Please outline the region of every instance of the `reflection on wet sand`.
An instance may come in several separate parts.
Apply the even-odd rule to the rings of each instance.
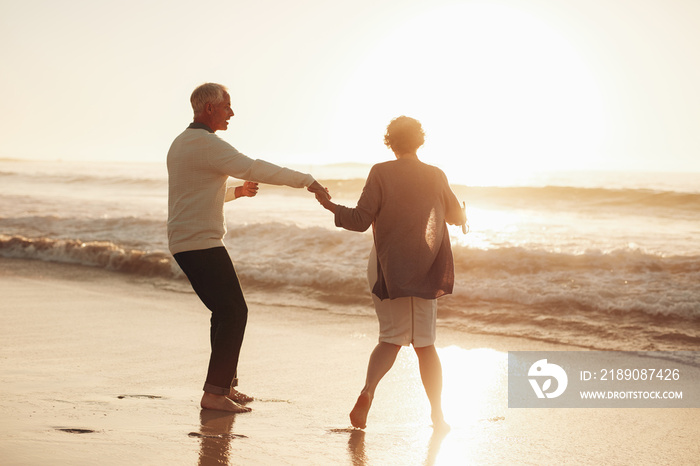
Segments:
[[[365,466],[369,464],[367,455],[365,441],[366,431],[357,429],[349,429],[348,449],[351,463],[354,466]],[[438,456],[443,441],[450,431],[449,429],[435,429],[429,440],[426,448],[427,452],[424,464],[427,466],[433,466]]]
[[[434,465],[440,451],[441,446],[443,441],[450,431],[450,429],[435,429],[430,439],[427,450],[427,456],[425,462],[425,466],[430,466]]]
[[[209,466],[226,464],[230,464],[229,459],[231,448],[231,440],[238,438],[245,438],[247,436],[231,433],[233,426],[236,414],[222,411],[208,410],[203,409],[200,413],[200,418],[201,424],[199,433],[193,432],[189,434],[192,437],[199,437],[201,440],[198,466]]]
[[[350,454],[350,458],[353,466],[364,466],[367,462],[365,447],[365,431],[361,430],[351,430],[349,435],[348,448]]]

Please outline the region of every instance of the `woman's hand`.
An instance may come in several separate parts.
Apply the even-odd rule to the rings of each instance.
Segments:
[[[336,207],[337,205],[332,202],[329,195],[324,195],[321,193],[316,193],[315,197],[316,197],[317,201],[326,209],[333,213],[335,213]]]
[[[463,222],[461,225],[463,234],[465,234],[465,235],[469,232],[469,228],[468,221],[466,213],[466,204],[463,200],[462,210]]]
[[[319,184],[316,180],[315,182],[306,189],[314,194],[317,200],[323,207],[332,212],[335,213],[335,209],[336,205],[330,201],[331,196],[330,195],[328,189]]]

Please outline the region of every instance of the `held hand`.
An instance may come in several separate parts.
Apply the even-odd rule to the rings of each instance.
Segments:
[[[333,213],[335,213],[336,208],[336,204],[333,203],[328,197],[318,194],[316,194],[316,198],[319,203],[326,209]]]
[[[257,194],[258,190],[258,183],[254,182],[246,181],[243,185],[235,188],[235,198],[244,197],[253,197]]]
[[[321,185],[315,180],[314,183],[310,185],[307,189],[311,192],[315,194],[316,198],[321,202],[321,198],[328,200],[332,197],[330,196],[328,190]]]

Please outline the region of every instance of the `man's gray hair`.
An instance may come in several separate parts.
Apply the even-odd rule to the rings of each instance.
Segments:
[[[224,95],[227,91],[226,87],[220,84],[212,83],[205,83],[196,88],[191,95],[190,100],[195,116],[199,115],[204,111],[206,104],[210,103],[214,104],[218,104],[224,101]]]

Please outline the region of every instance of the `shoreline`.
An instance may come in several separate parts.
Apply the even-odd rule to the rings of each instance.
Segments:
[[[257,397],[251,414],[220,415],[198,409],[208,352],[208,314],[193,293],[180,293],[161,288],[156,280],[75,265],[0,258],[0,285],[4,289],[0,326],[0,433],[4,439],[0,451],[4,465],[210,464],[215,461],[248,464],[493,464],[516,463],[550,464],[568,460],[581,464],[616,462],[692,464],[698,456],[695,435],[700,424],[698,409],[508,409],[502,357],[509,350],[582,350],[516,338],[466,333],[440,326],[436,343],[443,361],[445,412],[452,429],[446,436],[435,436],[430,428],[429,411],[412,351],[404,349],[379,388],[364,432],[350,429],[348,414],[364,380],[367,358],[376,343],[376,323],[373,316],[352,316],[291,305],[266,305],[264,292],[249,293],[250,315],[240,363],[241,390]]]
[[[33,279],[83,281],[103,283],[117,280],[127,284],[143,287],[152,287],[156,292],[171,293],[191,296],[194,300],[196,308],[200,303],[186,280],[173,284],[173,279],[126,273],[110,270],[95,266],[48,261],[28,258],[9,258],[0,256],[0,280],[6,277],[21,277]],[[573,351],[595,349],[584,346],[567,344],[548,340],[471,331],[455,328],[452,322],[438,319],[438,344],[464,344],[467,339],[474,343],[468,346],[475,348],[486,345],[499,351],[518,350],[524,351],[531,350],[569,350]],[[364,326],[376,327],[376,317],[373,311],[371,301],[367,300],[367,312],[348,313],[333,311],[334,304],[312,300],[311,310],[307,309],[308,301],[291,291],[284,291],[281,298],[271,298],[272,305],[263,301],[270,291],[248,287],[243,282],[243,289],[247,301],[251,306],[274,307],[285,306],[287,313],[298,314],[297,318],[310,317],[324,318],[322,307],[328,308],[327,314],[343,321],[349,320],[367,321]],[[361,306],[353,305],[348,308],[356,309]],[[347,307],[341,303],[339,307]]]

